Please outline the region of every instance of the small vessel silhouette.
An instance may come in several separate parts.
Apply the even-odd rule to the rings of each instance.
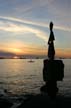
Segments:
[[[31,58],[28,62],[34,62]]]

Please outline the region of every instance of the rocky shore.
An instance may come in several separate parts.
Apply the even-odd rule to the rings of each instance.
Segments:
[[[71,107],[71,97],[64,96],[60,95],[56,95],[58,96],[52,98],[47,95],[49,94],[45,93],[41,93],[39,94],[33,94],[27,95],[13,96],[9,96],[9,94],[4,95],[0,95],[0,108],[30,108],[28,107],[32,108],[36,108],[41,107],[39,108],[43,107],[42,108],[48,107],[46,108],[54,108],[52,107],[57,108],[64,108]]]

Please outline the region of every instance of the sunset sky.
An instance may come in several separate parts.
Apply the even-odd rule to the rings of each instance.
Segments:
[[[49,25],[50,21],[53,21],[54,25],[54,30],[53,28],[55,39],[55,43],[54,41],[56,52],[56,56],[65,57],[71,57],[71,0],[0,0],[0,53],[13,53],[17,55],[47,55],[47,51],[48,47],[47,44],[50,32],[49,29]]]

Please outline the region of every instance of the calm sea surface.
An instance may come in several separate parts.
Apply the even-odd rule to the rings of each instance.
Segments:
[[[34,62],[29,62],[29,59],[0,59],[0,89],[6,89],[10,92],[14,94],[27,94],[32,93],[30,94],[34,93],[35,94],[40,92],[40,88],[44,83],[42,74],[43,64],[43,59],[33,59]],[[64,77],[63,81],[59,81],[58,83],[59,91],[60,94],[68,96],[71,96],[71,59],[63,59],[63,62],[65,66],[64,71]]]

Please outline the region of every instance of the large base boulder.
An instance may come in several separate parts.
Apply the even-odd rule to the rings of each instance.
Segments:
[[[48,80],[52,80],[55,81],[53,80],[58,81],[62,81],[64,77],[64,65],[62,60],[50,60],[46,59],[42,62],[44,63],[43,70],[43,79],[46,83]]]

